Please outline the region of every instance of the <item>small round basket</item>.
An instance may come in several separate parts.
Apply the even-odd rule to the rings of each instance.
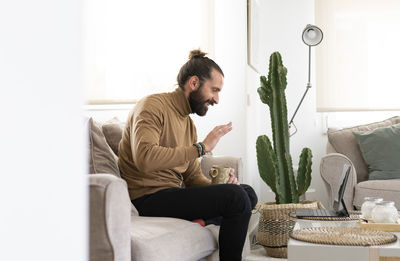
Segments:
[[[288,214],[298,209],[313,209],[324,208],[320,202],[316,201],[301,201],[300,203],[282,204],[277,204],[274,202],[267,202],[258,205],[258,210],[260,214],[258,232],[256,238],[259,243],[265,248],[268,256],[282,258],[287,258],[287,245],[289,238],[289,234],[293,229],[296,219]]]

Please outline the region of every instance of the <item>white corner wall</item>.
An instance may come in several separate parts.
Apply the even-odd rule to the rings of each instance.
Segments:
[[[1,142],[0,235],[0,260],[14,260],[73,261],[88,260],[87,231],[87,204],[84,135],[82,116],[81,47],[80,1],[76,0],[53,1],[49,0],[0,1],[0,75],[1,96],[0,109],[3,123],[0,129]]]

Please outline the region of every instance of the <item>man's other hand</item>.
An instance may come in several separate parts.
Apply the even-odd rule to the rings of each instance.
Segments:
[[[240,184],[236,177],[234,173],[234,169],[232,167],[230,170],[229,176],[230,176],[227,182],[227,184],[233,184],[240,185]]]
[[[203,143],[205,147],[205,151],[207,152],[211,152],[215,147],[218,142],[219,142],[220,138],[232,130],[232,122],[227,123],[229,124],[224,125],[220,125],[215,127],[207,136],[204,140]]]

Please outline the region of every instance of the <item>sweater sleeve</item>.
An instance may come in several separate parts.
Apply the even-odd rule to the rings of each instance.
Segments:
[[[131,128],[131,144],[133,161],[134,161],[138,169],[143,172],[150,172],[164,169],[168,169],[176,167],[195,159],[198,157],[198,152],[196,147],[194,145],[171,148],[160,146],[159,143],[163,122],[162,111],[144,110],[140,110],[137,114]]]
[[[189,163],[189,166],[183,176],[184,178],[184,182],[187,187],[194,186],[208,185],[212,183],[211,182],[202,172],[199,161],[197,159],[193,160]]]

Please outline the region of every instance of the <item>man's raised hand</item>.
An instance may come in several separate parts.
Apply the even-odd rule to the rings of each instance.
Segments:
[[[228,124],[216,126],[206,137],[202,143],[204,144],[206,153],[207,152],[211,152],[215,147],[218,142],[219,142],[220,138],[232,130],[232,122],[229,122]]]

